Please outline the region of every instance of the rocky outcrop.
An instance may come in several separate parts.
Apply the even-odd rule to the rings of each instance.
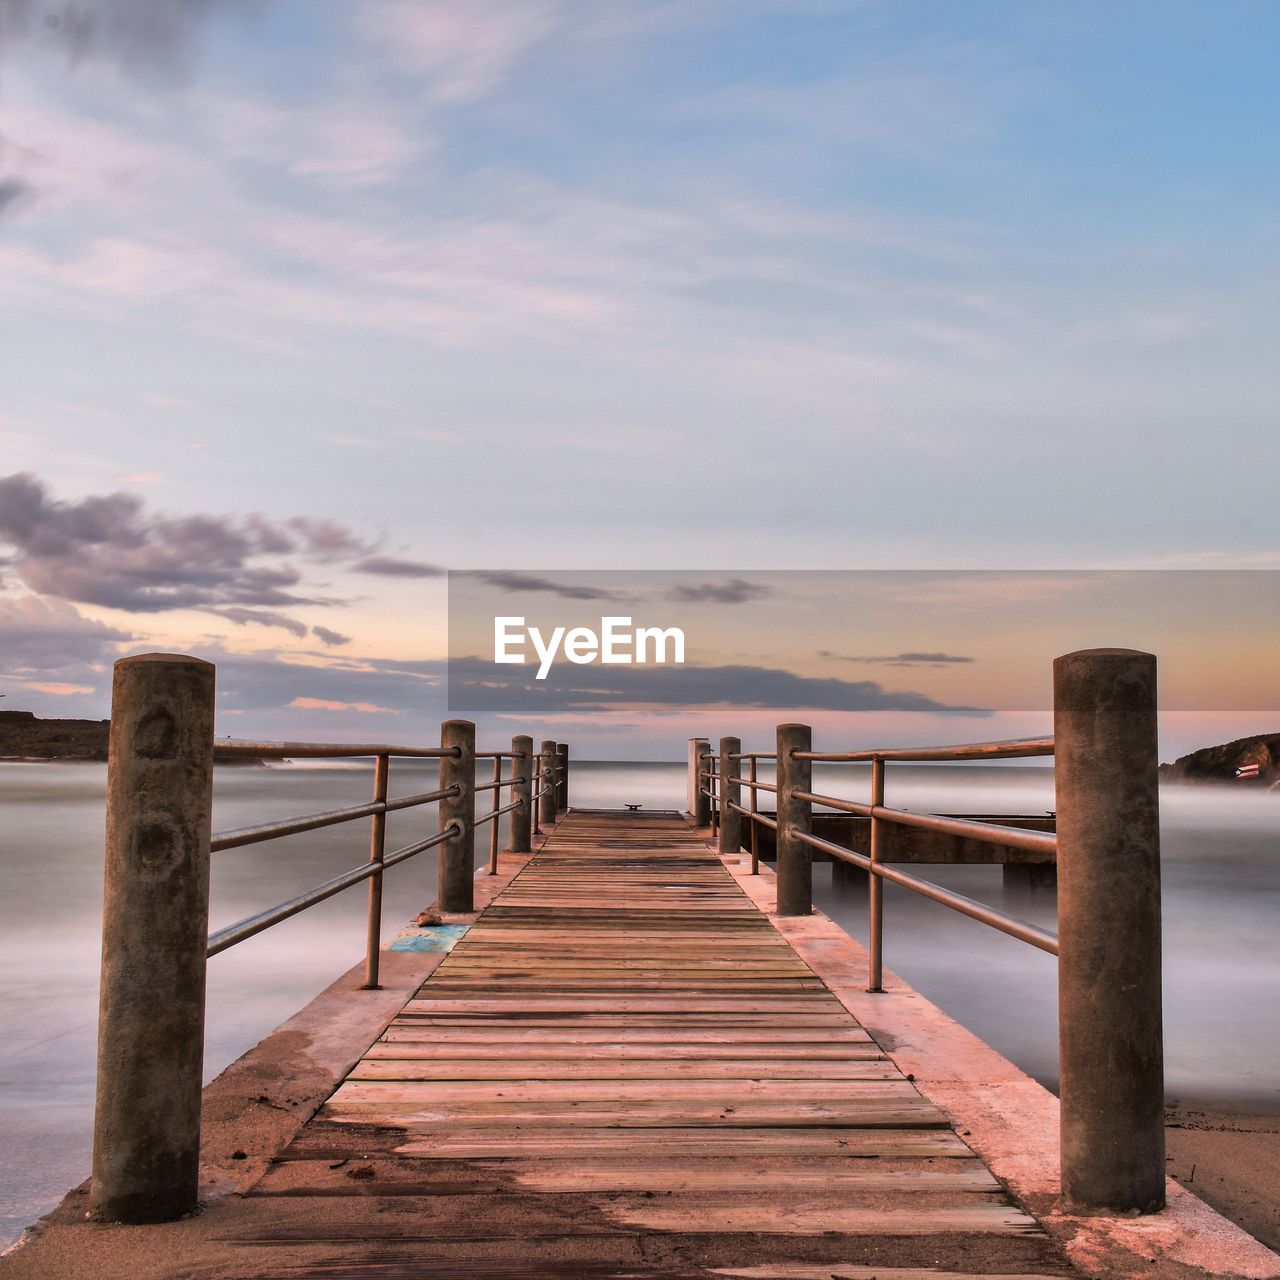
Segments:
[[[1280,780],[1280,732],[1256,735],[1201,749],[1159,767],[1162,780],[1192,783],[1230,782],[1240,786],[1268,787]],[[1240,766],[1258,765],[1258,778],[1239,779],[1235,774]]]
[[[43,719],[28,711],[0,710],[0,760],[105,762],[108,757],[109,720]],[[238,757],[231,759],[221,758],[215,746],[214,763],[260,764],[264,761]]]

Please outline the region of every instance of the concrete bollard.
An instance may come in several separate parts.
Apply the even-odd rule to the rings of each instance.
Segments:
[[[471,913],[474,909],[475,725],[462,719],[443,722],[441,736],[441,748],[457,748],[457,755],[442,757],[440,763],[440,785],[442,789],[457,785],[459,793],[439,801],[439,818],[442,830],[451,823],[457,823],[461,829],[439,845],[438,878],[438,898],[440,910],[451,913]]]
[[[511,812],[510,849],[513,853],[531,853],[532,808],[531,795],[533,790],[532,775],[536,767],[534,760],[532,738],[526,734],[512,737],[513,773],[512,801],[521,806]]]
[[[742,815],[732,809],[732,805],[741,803],[741,785],[730,782],[731,778],[738,776],[742,761],[732,758],[741,752],[741,740],[736,737],[721,737],[720,742],[719,765],[721,776],[721,818],[718,835],[718,849],[721,854],[738,854],[742,844]]]
[[[102,967],[91,1209],[97,1219],[138,1223],[174,1220],[197,1206],[210,856],[215,673],[213,664],[182,655],[144,654],[115,663],[108,767]]]
[[[1062,1195],[1067,1208],[1087,1212],[1156,1212],[1165,1206],[1165,1181],[1156,668],[1154,655],[1130,650],[1098,649],[1062,655],[1054,664],[1055,778],[1057,811],[1061,1140]]]
[[[568,809],[569,751],[569,746],[565,743],[558,743],[556,748],[557,756],[557,809],[562,812]]]
[[[711,805],[710,796],[706,793],[711,781],[704,774],[711,756],[710,746],[706,739],[692,739],[690,743],[690,764],[693,788],[693,800],[690,811],[693,816],[696,828],[709,827],[711,823]]]
[[[701,753],[709,748],[706,738],[689,738],[688,743],[687,766],[687,811],[695,820],[695,824],[701,826],[706,823],[697,821],[699,814],[701,781],[699,777],[699,771],[701,767]]]
[[[811,761],[792,759],[792,751],[811,751],[813,733],[808,725],[784,724],[777,727],[776,745],[777,759],[777,913],[784,916],[807,915],[812,912],[812,848],[796,838],[796,833],[812,834],[812,807],[810,802],[796,799],[796,792],[811,792]]]
[[[548,771],[548,775],[541,780],[542,794],[539,801],[539,813],[540,825],[547,829],[555,825],[557,811],[558,769],[557,744],[551,740],[543,740],[541,747],[541,769]]]

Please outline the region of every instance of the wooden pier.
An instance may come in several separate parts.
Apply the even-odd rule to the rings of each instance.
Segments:
[[[989,1171],[745,895],[705,842],[680,815],[571,811],[501,895],[489,906],[248,1196],[234,1238],[234,1275],[364,1277],[653,1275],[782,1277],[883,1276],[1070,1273],[1034,1220],[1014,1204]]]

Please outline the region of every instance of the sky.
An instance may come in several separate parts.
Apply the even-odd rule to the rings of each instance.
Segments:
[[[246,736],[424,740],[443,713],[448,568],[563,573],[592,569],[691,570],[711,584],[766,570],[1011,570],[1258,569],[1280,567],[1277,166],[1279,9],[1268,3],[926,3],[919,0],[449,0],[0,0],[0,707],[105,716],[112,660],[147,648],[194,652],[220,663],[220,732]],[[849,635],[807,613],[803,645],[756,646],[759,666],[841,681]],[[591,754],[681,756],[686,717],[671,716],[669,752],[659,726],[599,728]],[[909,735],[932,728],[902,709],[891,722],[843,711],[840,733]],[[945,625],[884,653],[956,649]],[[892,694],[926,673],[891,668],[868,676]],[[1087,643],[1135,643],[1100,623]],[[1248,713],[1232,693],[1230,726]]]

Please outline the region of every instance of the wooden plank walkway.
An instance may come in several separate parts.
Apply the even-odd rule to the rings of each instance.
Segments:
[[[573,811],[452,951],[250,1195],[234,1239],[252,1274],[275,1277],[618,1276],[882,1277],[1071,1274],[1044,1234],[748,899],[712,852],[679,815]],[[281,1245],[295,1261],[279,1266]]]

